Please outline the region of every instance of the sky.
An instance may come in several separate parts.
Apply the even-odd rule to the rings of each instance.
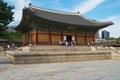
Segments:
[[[109,26],[100,30],[99,33],[100,35],[101,31],[106,30],[110,32],[110,37],[116,37],[114,38],[120,37],[120,0],[3,0],[3,1],[8,3],[8,5],[14,5],[15,7],[15,9],[13,11],[15,12],[14,17],[14,21],[9,25],[19,25],[20,22],[22,17],[22,10],[25,6],[27,7],[29,3],[32,3],[32,5],[39,7],[45,8],[53,10],[68,12],[78,12],[78,11],[83,15],[91,19],[97,20],[100,21],[111,21],[115,24],[110,26]]]

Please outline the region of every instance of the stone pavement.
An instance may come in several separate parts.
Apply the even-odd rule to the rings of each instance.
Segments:
[[[97,61],[90,61],[74,62],[58,63],[54,63],[38,64],[25,64],[20,65],[6,64],[0,64],[0,80],[120,80],[120,60],[99,60]]]
[[[5,57],[5,52],[0,52],[0,64],[12,63],[11,62],[11,61],[6,58],[8,57]]]

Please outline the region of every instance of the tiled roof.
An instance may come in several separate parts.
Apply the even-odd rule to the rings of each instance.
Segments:
[[[32,13],[37,16],[45,19],[54,21],[59,22],[71,24],[77,25],[90,26],[94,26],[92,27],[96,26],[100,26],[103,27],[101,26],[105,27],[113,24],[112,21],[100,21],[92,20],[88,18],[85,17],[79,13],[71,13],[65,12],[67,13],[63,12],[50,10],[46,9],[40,8],[33,6],[30,5],[28,8],[26,8],[27,11],[31,13]]]

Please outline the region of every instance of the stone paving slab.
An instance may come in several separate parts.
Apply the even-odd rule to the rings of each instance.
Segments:
[[[0,80],[120,80],[120,60],[101,60],[99,61],[91,61],[75,62],[60,63],[56,63],[40,64],[25,64],[20,65],[6,64],[0,65]]]

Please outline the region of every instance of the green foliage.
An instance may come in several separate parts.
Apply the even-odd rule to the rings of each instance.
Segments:
[[[107,38],[105,39],[107,40],[118,40],[120,38],[116,38],[111,37]]]
[[[12,5],[13,6],[9,5],[2,0],[0,0],[0,31],[1,31],[5,30],[7,25],[12,21],[13,21],[13,16],[14,12],[12,12],[12,9],[14,9],[14,6]]]
[[[119,35],[119,39],[120,41],[120,37]]]
[[[4,31],[4,33],[2,33],[2,38],[6,39],[10,41],[13,41],[15,39],[21,39],[22,38],[22,34],[21,33],[17,31],[13,32]]]

